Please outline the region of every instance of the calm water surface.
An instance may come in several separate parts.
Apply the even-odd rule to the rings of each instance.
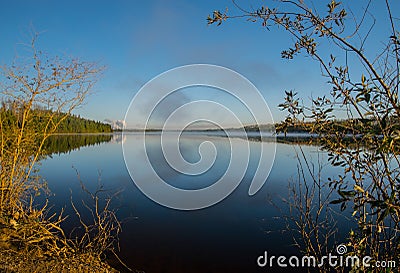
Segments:
[[[256,259],[266,251],[272,255],[284,255],[298,254],[298,250],[293,246],[290,234],[283,232],[285,222],[280,218],[287,208],[280,200],[288,195],[288,182],[296,178],[298,162],[295,155],[296,146],[288,144],[277,144],[275,161],[271,172],[264,186],[255,196],[249,196],[248,191],[253,175],[258,165],[261,144],[265,153],[271,153],[274,144],[270,142],[248,141],[240,138],[230,139],[243,148],[250,146],[251,154],[248,169],[240,185],[231,195],[221,202],[208,208],[194,211],[179,211],[164,207],[148,199],[135,185],[129,175],[124,162],[120,135],[114,135],[111,141],[92,146],[84,147],[66,154],[54,155],[42,162],[41,173],[46,180],[53,194],[50,198],[50,203],[54,205],[54,209],[65,208],[67,214],[73,215],[70,204],[71,195],[77,204],[83,195],[80,186],[80,180],[92,191],[96,189],[99,183],[111,191],[123,190],[114,203],[118,211],[118,216],[123,222],[123,230],[120,237],[121,258],[132,268],[149,272],[267,272],[266,268],[261,269],[256,266]],[[183,157],[188,161],[194,163],[200,159],[198,148],[203,141],[211,141],[216,146],[217,157],[212,169],[196,177],[184,175],[170,168],[163,158],[158,134],[154,134],[146,144],[149,158],[159,176],[175,187],[186,189],[195,189],[209,186],[222,176],[229,162],[230,150],[229,139],[220,136],[190,135],[181,138],[180,147]],[[301,146],[311,161],[317,162],[318,156],[326,164],[326,157],[314,146]],[[124,136],[125,144],[134,147],[140,136],[134,133]],[[339,217],[338,221],[344,236],[351,223]],[[323,176],[335,176],[337,170],[327,166]],[[136,153],[135,158],[139,167],[143,161],[143,155]],[[68,229],[76,224],[73,216],[65,224]],[[141,173],[140,177],[146,178],[146,173]],[[279,208],[271,204],[271,199]]]

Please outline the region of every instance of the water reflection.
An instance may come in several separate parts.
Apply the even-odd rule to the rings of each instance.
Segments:
[[[193,211],[178,211],[161,206],[147,198],[133,183],[126,169],[121,148],[122,135],[117,135],[112,142],[104,142],[97,146],[88,146],[67,154],[62,154],[43,161],[41,171],[54,195],[49,202],[57,208],[66,207],[66,215],[73,212],[69,210],[70,188],[75,200],[80,199],[80,187],[75,169],[79,171],[80,177],[86,184],[89,189],[94,189],[98,186],[99,173],[105,188],[113,190],[123,188],[124,190],[117,200],[118,216],[123,220],[123,231],[120,238],[121,248],[121,257],[130,267],[148,272],[265,272],[265,268],[260,270],[256,265],[256,258],[266,250],[275,255],[297,253],[297,249],[293,247],[290,235],[282,232],[286,223],[279,217],[285,209],[280,197],[287,197],[288,180],[296,178],[297,160],[294,155],[294,146],[286,144],[278,144],[274,165],[266,183],[256,195],[248,196],[248,190],[258,164],[261,144],[267,153],[272,148],[272,143],[247,141],[239,138],[233,140],[240,147],[245,148],[248,144],[251,152],[247,170],[236,190],[220,203],[205,209]],[[198,147],[203,141],[212,141],[219,152],[211,169],[198,176],[188,176],[171,169],[160,154],[160,140],[158,136],[152,136],[147,144],[150,161],[156,165],[157,174],[165,179],[170,185],[184,189],[195,189],[207,187],[223,175],[227,165],[230,151],[227,138],[211,136],[193,136],[185,136],[180,144],[183,156],[188,162],[196,162],[200,157]],[[130,146],[136,162],[139,166],[146,155],[134,147],[141,137],[133,133],[125,135],[125,142]],[[317,160],[318,146],[302,146],[304,152],[313,160]],[[137,168],[141,177],[149,183],[153,183],[144,169]],[[327,168],[324,176],[334,176],[336,172],[334,168]],[[271,197],[280,206],[281,212],[268,202]],[[345,231],[350,223],[343,221],[338,223]],[[65,224],[73,225],[73,216]]]
[[[74,150],[79,150],[80,147],[98,145],[104,142],[108,142],[114,139],[114,135],[110,134],[58,134],[50,136],[45,142],[43,149],[46,155],[57,154],[68,153]]]
[[[116,143],[122,143],[126,140],[126,136],[121,133],[116,133],[112,135],[112,137],[111,142]]]

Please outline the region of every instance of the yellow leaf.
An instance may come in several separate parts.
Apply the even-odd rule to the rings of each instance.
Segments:
[[[357,185],[354,185],[354,190],[359,192],[364,193],[365,192],[364,189]]]

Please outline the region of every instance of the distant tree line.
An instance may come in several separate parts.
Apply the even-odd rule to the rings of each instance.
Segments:
[[[112,132],[112,129],[110,124],[106,124],[98,121],[90,120],[74,115],[69,115],[64,121],[60,123],[60,125],[57,130],[58,133],[107,133]]]
[[[56,133],[107,133],[112,132],[111,124],[106,124],[98,121],[90,120],[83,118],[78,115],[69,114],[65,116],[67,114],[60,112],[55,112],[36,106],[32,111],[32,126],[34,127],[34,131],[39,132],[43,131],[47,124],[49,115],[53,117],[48,127],[50,128],[60,122],[53,132]],[[16,124],[22,126],[23,115],[22,117],[24,105],[15,101],[2,101],[0,109],[2,120],[3,129],[6,130]]]
[[[382,135],[382,130],[381,123],[379,123],[375,120],[371,119],[352,118],[354,119],[334,120],[330,120],[325,123],[324,126],[330,126],[334,132],[340,133],[351,134],[365,134]],[[312,121],[307,122],[297,123],[290,124],[282,123],[276,124],[276,131],[284,131],[288,133],[314,132],[316,128],[322,126],[318,122]],[[394,117],[387,117],[382,121],[386,127],[390,127],[394,130],[400,130],[400,123],[398,118]]]

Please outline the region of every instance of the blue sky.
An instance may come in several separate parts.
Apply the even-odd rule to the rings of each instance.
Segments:
[[[315,96],[327,92],[328,88],[326,80],[320,76],[320,70],[317,64],[304,56],[291,61],[280,59],[280,53],[293,40],[284,33],[276,30],[268,31],[258,23],[251,23],[239,19],[228,22],[219,27],[206,25],[206,18],[213,10],[229,8],[232,13],[237,13],[230,0],[184,1],[180,0],[168,1],[157,0],[153,1],[57,1],[49,0],[27,1],[17,0],[13,1],[2,1],[0,5],[0,63],[10,63],[14,55],[20,48],[18,43],[28,41],[30,24],[42,33],[39,40],[39,47],[52,54],[66,54],[90,61],[98,61],[108,68],[95,88],[96,93],[87,100],[86,104],[75,112],[85,117],[98,120],[123,118],[130,101],[143,84],[164,71],[182,65],[197,63],[206,63],[224,66],[234,70],[246,77],[260,90],[271,109],[275,120],[281,120],[285,115],[276,107],[283,99],[285,90],[294,89],[305,97]],[[372,10],[377,21],[376,33],[371,36],[371,54],[376,53],[376,49],[382,47],[382,43],[390,34],[390,30],[381,19],[386,17],[386,10],[377,6],[380,1],[374,0]],[[270,1],[238,1],[243,6],[259,6]],[[358,0],[353,8],[356,14],[366,5],[366,1]],[[393,1],[393,11],[400,11],[399,1]],[[325,44],[325,53],[329,52],[329,44]]]

